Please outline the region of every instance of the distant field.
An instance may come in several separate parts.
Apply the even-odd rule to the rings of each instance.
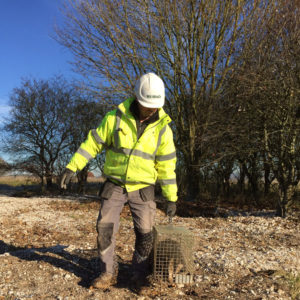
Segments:
[[[23,176],[17,175],[19,176],[0,176],[0,184],[5,185],[14,186],[29,185],[38,184],[40,183],[40,179],[36,177],[32,176]],[[88,180],[88,182],[95,183],[104,181],[104,178],[102,177],[89,177]],[[74,182],[76,182],[76,178],[75,178],[71,180]]]
[[[0,176],[0,184],[3,184],[13,186],[30,185],[39,183],[39,179],[37,177],[31,176]]]

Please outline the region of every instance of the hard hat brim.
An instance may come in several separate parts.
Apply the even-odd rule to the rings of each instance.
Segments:
[[[159,108],[163,107],[164,103],[164,99],[158,99],[158,101],[154,103],[150,103],[142,99],[137,98],[137,100],[143,107],[150,108]]]

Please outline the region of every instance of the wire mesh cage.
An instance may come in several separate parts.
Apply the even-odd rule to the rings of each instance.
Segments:
[[[180,283],[189,284],[193,282],[194,263],[193,259],[194,239],[193,235],[187,228],[170,225],[159,225],[154,227],[154,260],[153,271],[155,280],[159,281],[163,281],[171,283]]]

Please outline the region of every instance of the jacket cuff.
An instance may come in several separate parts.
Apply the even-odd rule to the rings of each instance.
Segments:
[[[66,169],[68,169],[75,173],[77,171],[76,167],[73,166],[69,164],[66,166]]]
[[[167,201],[174,202],[176,202],[178,197],[176,196],[168,198],[167,197]]]

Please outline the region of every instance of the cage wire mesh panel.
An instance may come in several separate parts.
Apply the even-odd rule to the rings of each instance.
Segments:
[[[193,235],[187,228],[170,225],[158,225],[154,227],[154,269],[153,271],[155,280],[173,283],[184,283],[188,284],[193,282],[194,263],[193,259],[194,239]]]

